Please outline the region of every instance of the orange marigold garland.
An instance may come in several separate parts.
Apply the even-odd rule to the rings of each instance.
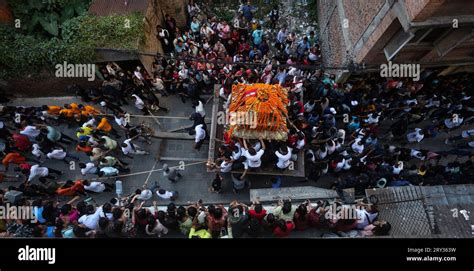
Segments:
[[[287,123],[286,121],[287,117],[288,91],[279,85],[259,84],[253,84],[249,85],[243,84],[238,84],[232,86],[232,94],[228,114],[235,117],[234,121],[230,121],[227,131],[230,136],[249,139],[255,139],[262,137],[265,139],[282,140],[286,140],[288,131]]]

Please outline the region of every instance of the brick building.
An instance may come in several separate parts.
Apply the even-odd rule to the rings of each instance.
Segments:
[[[474,67],[474,0],[318,0],[318,11],[320,30],[320,36],[324,65],[334,67],[344,67],[352,61],[359,64],[364,63],[368,66],[375,66],[390,61],[400,63],[420,63],[422,67],[446,67],[448,72]],[[337,70],[339,80],[344,80],[351,73],[347,70]]]

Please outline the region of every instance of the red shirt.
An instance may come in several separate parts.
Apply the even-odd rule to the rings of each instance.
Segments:
[[[286,223],[287,229],[286,231],[282,231],[279,226],[275,227],[275,228],[273,232],[276,237],[285,238],[283,237],[288,237],[293,229],[295,228],[295,226],[292,221],[287,221]]]
[[[259,220],[260,221],[266,216],[267,212],[265,209],[261,209],[263,210],[259,213],[258,213],[254,210],[249,210],[249,215],[251,218],[255,218]]]
[[[31,144],[27,136],[19,134],[13,134],[13,136],[12,137],[15,142],[15,146],[18,150],[23,151],[24,151],[30,148]]]

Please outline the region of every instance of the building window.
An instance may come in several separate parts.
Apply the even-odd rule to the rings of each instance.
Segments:
[[[402,48],[415,36],[415,34],[411,32],[406,32],[402,29],[396,34],[392,38],[385,47],[384,50],[385,55],[388,61],[391,61]]]

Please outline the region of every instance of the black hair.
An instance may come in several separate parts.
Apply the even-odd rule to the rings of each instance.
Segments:
[[[261,213],[263,211],[263,207],[262,204],[258,203],[257,205],[256,203],[254,209],[256,213]]]
[[[94,213],[95,211],[95,209],[93,205],[87,205],[85,209],[86,214],[87,214],[89,215]]]
[[[86,237],[86,235],[87,229],[79,226],[74,226],[73,231],[73,232],[75,236],[75,237],[82,238]]]
[[[223,214],[222,210],[221,208],[217,208],[215,209],[213,214],[214,218],[218,220],[218,219],[222,218]]]
[[[283,203],[283,205],[282,210],[284,214],[289,214],[287,213],[291,212],[292,208],[292,205],[290,201],[289,200],[285,200]]]
[[[123,210],[120,208],[114,208],[112,211],[112,215],[114,219],[119,219],[121,218],[123,214]]]
[[[70,213],[72,209],[72,206],[70,204],[66,204],[62,206],[60,210],[60,211],[62,215],[66,215]]]
[[[98,224],[100,229],[105,230],[105,229],[108,225],[109,224],[109,220],[108,219],[104,217],[100,217],[99,220]]]
[[[305,218],[307,214],[307,208],[305,204],[300,204],[297,209],[296,211],[299,215],[299,219],[305,219]]]
[[[148,214],[146,210],[147,209],[142,209],[144,208],[140,209],[139,209],[136,214],[138,219],[142,220],[147,218],[147,214]]]
[[[378,226],[373,229],[374,236],[375,235],[380,236],[384,236],[388,235],[390,230],[391,230],[391,224],[387,222],[381,226]]]
[[[155,227],[157,221],[156,220],[153,216],[149,216],[147,222],[148,226],[153,227]]]
[[[197,208],[196,208],[192,206],[188,208],[187,211],[188,215],[193,218],[197,215]]]
[[[287,229],[286,221],[282,219],[280,219],[276,221],[276,226],[280,228],[284,233],[285,231],[286,233]]]
[[[274,215],[270,213],[270,215],[269,213],[266,217],[266,219],[269,224],[273,224],[276,220],[275,216]]]
[[[105,215],[105,213],[111,213],[112,211],[112,205],[110,203],[106,202],[102,207],[102,209]]]

